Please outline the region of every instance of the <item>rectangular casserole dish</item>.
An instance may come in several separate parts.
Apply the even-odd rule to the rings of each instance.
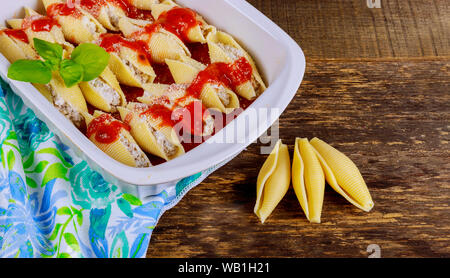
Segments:
[[[161,191],[165,187],[175,183],[179,180],[225,162],[238,154],[265,132],[276,121],[295,95],[304,75],[305,67],[305,59],[302,51],[295,41],[275,24],[244,0],[177,0],[177,3],[198,11],[206,20],[220,29],[233,35],[250,53],[255,59],[268,85],[268,89],[249,107],[253,109],[267,108],[275,108],[276,113],[271,113],[248,121],[252,109],[248,109],[230,124],[205,143],[184,155],[169,162],[149,168],[139,169],[126,166],[114,160],[101,151],[68,120],[53,107],[31,84],[9,80],[7,74],[9,62],[0,54],[0,76],[9,83],[13,91],[21,97],[26,105],[32,109],[40,119],[44,121],[54,133],[60,137],[63,143],[69,146],[95,170],[99,172],[108,182],[124,186],[136,185],[141,186],[151,186],[153,192]],[[42,13],[43,8],[40,0],[15,0],[13,1],[3,1],[0,13],[0,24],[4,26],[6,19],[23,17],[23,6],[28,6],[37,10]],[[230,141],[230,133],[234,143],[222,143],[214,142],[219,137],[225,138],[225,133]],[[237,126],[242,132],[232,132]]]

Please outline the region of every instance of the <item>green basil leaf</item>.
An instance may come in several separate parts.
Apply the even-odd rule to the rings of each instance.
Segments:
[[[71,56],[72,60],[83,66],[84,70],[84,74],[83,81],[90,81],[98,77],[105,69],[109,62],[110,54],[102,48],[94,44],[88,43],[84,43],[75,48]]]
[[[63,54],[63,47],[59,44],[55,43],[51,43],[40,39],[34,38],[34,46],[40,56],[45,59],[46,63],[49,65],[52,70],[58,70],[60,62],[61,62]]]
[[[51,81],[52,77],[52,71],[43,61],[37,60],[18,60],[12,64],[9,68],[8,73],[8,78],[19,81],[35,83],[42,84],[47,84]]]
[[[70,88],[79,83],[83,80],[83,67],[77,63],[72,60],[71,60],[66,59],[61,62],[60,69],[60,74],[65,83],[66,87]]]

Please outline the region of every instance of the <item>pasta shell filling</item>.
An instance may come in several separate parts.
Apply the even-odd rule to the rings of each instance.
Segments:
[[[231,100],[231,96],[230,95],[227,91],[225,87],[222,85],[216,84],[212,84],[211,87],[216,90],[218,96],[223,105],[226,107],[230,104]]]
[[[73,122],[76,126],[80,127],[84,121],[84,118],[74,107],[64,100],[61,96],[57,94],[54,88],[49,84],[45,85],[45,86],[50,92],[53,98],[53,103],[56,108],[68,119]]]
[[[166,106],[169,110],[175,111],[178,109],[182,109],[192,105],[195,102],[200,102],[200,100],[188,95],[186,90],[190,86],[187,84],[170,84],[167,88],[163,94],[158,96],[155,96],[151,93],[147,91],[144,92],[144,96],[140,100],[145,103],[149,104],[153,103],[157,103]],[[215,122],[213,117],[209,113],[205,115],[204,111],[200,111],[204,114],[201,115],[202,121],[203,119],[201,134],[203,136],[207,136],[213,133],[214,127]],[[231,98],[226,91],[225,87],[221,86],[225,92],[223,95],[224,102],[230,102]],[[192,117],[199,118],[195,114],[196,112],[194,107],[194,111],[189,111]],[[154,84],[157,86],[159,84]]]
[[[81,20],[82,23],[86,28],[92,35],[97,35],[103,32],[100,30],[99,26],[90,18],[87,16],[83,16]]]
[[[177,146],[172,143],[163,133],[155,129],[151,123],[150,115],[144,114],[142,113],[144,112],[148,109],[148,105],[144,104],[136,104],[134,108],[135,109],[141,113],[139,118],[140,120],[145,122],[151,132],[156,139],[157,140],[157,144],[161,147],[163,151],[169,158],[174,156],[177,152]]]
[[[141,168],[149,167],[152,165],[151,164],[147,157],[142,151],[137,144],[132,142],[121,133],[119,138],[120,142],[124,145],[135,160],[136,164],[136,167]]]
[[[123,57],[121,57],[122,62],[127,66],[138,81],[139,82],[142,84],[146,84],[151,83],[152,79],[152,77],[142,71],[132,63],[132,62],[127,59]]]
[[[116,112],[117,110],[117,106],[121,106],[121,98],[119,93],[102,79],[100,77],[88,82],[97,92],[99,92],[106,101],[112,108],[112,112]]]
[[[121,17],[117,14],[114,7],[109,4],[107,6],[107,11],[106,11],[110,21],[113,27],[118,29],[119,27],[119,22]]]
[[[218,42],[217,45],[218,46],[225,52],[226,52],[229,57],[232,61],[233,62],[235,62],[241,58],[246,58],[245,55],[244,51],[240,49],[224,43]],[[261,85],[256,79],[254,75],[252,75],[251,81],[251,85],[252,85],[256,92],[261,92],[264,90]]]

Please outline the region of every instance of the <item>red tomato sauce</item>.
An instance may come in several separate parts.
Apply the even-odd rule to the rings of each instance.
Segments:
[[[47,9],[47,14],[49,17],[64,16],[72,16],[76,18],[80,18],[82,17],[82,13],[72,4],[62,3],[57,3],[50,5]]]
[[[205,65],[207,65],[211,64],[211,63],[208,44],[196,43],[187,43],[186,45],[190,52],[193,59]]]
[[[109,53],[113,52],[117,52],[119,47],[126,47],[134,51],[138,54],[138,61],[145,65],[150,65],[151,57],[150,50],[145,42],[138,40],[127,39],[118,34],[107,34],[109,33],[100,35],[99,46],[105,49]]]
[[[30,28],[31,26],[31,30],[35,32],[50,32],[54,26],[56,26],[60,27],[59,23],[57,21],[50,17],[44,17],[38,16],[40,17],[35,17],[25,18],[24,23],[23,21],[22,28],[25,29]]]
[[[117,120],[108,114],[103,114],[96,118],[88,125],[87,130],[87,137],[90,138],[94,135],[97,142],[105,144],[110,144],[116,142],[119,138],[120,132],[124,129],[128,131],[131,130],[129,126]]]
[[[156,75],[156,79],[155,79],[154,83],[163,84],[168,84],[166,85],[174,84],[175,82],[168,66],[166,65],[168,64],[153,64],[152,66]]]
[[[124,93],[127,102],[138,102],[138,98],[143,96],[144,94],[144,90],[141,88],[136,87],[132,87],[121,84],[121,87]]]
[[[159,127],[162,127],[167,126],[171,127],[175,126],[177,122],[176,121],[172,119],[172,115],[173,111],[165,106],[165,105],[159,103],[155,103],[148,106],[147,110],[146,110],[139,115],[144,116],[149,116],[155,119],[157,119],[161,120],[161,123],[159,123]]]
[[[127,16],[128,17],[135,19],[149,20],[153,20],[153,17],[150,11],[138,9],[137,7],[133,6],[129,0],[106,0],[109,2],[115,5],[123,10]],[[88,0],[91,1],[93,0]]]
[[[105,0],[70,0],[74,3],[79,3],[80,7],[87,11],[88,12],[95,17],[98,17],[100,13],[102,7],[106,5],[106,4]]]
[[[252,68],[249,62],[243,57],[231,64],[221,63],[215,63],[211,64],[204,70],[200,72],[196,78],[188,88],[187,91],[188,95],[192,96],[196,98],[200,98],[203,87],[207,84],[218,84],[223,85],[233,90],[238,86],[246,82],[251,80],[252,76]]]
[[[175,7],[170,10],[162,13],[157,20],[157,21],[162,27],[168,31],[173,33],[179,37],[183,42],[189,41],[188,34],[190,29],[200,25],[200,22],[196,18],[197,14],[191,9],[178,7]]]
[[[155,23],[147,25],[142,31],[138,31],[135,35],[139,36],[145,34],[149,36],[149,39],[151,39],[152,34],[156,32],[161,28],[163,28],[179,37],[183,42],[189,42],[188,34],[190,29],[197,26],[201,24],[201,22],[197,21],[195,12],[187,8],[174,7],[170,10],[161,14]]]
[[[28,44],[29,42],[28,37],[24,31],[23,30],[5,29],[1,31],[0,31],[8,36],[23,42]]]

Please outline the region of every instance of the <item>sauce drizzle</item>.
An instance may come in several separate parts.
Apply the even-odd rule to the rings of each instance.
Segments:
[[[184,42],[189,42],[188,34],[190,29],[202,24],[196,19],[196,13],[190,9],[178,7],[175,7],[170,10],[162,13],[159,17],[155,22],[144,27],[144,29],[135,33],[134,36],[147,35],[151,38],[152,34],[156,32],[161,28],[162,28],[174,34],[178,37]]]
[[[145,65],[150,65],[151,57],[150,50],[148,46],[144,41],[129,39],[127,39],[118,34],[109,34],[108,33],[100,35],[99,46],[105,49],[108,53],[114,52],[118,53],[118,47],[126,47],[136,52],[138,57],[139,62]]]
[[[251,80],[253,70],[249,62],[243,57],[234,62],[230,64],[224,63],[215,63],[211,64],[204,70],[199,73],[196,78],[188,88],[187,93],[188,96],[192,96],[196,98],[200,98],[203,87],[207,84],[215,84],[222,85],[229,88],[234,91],[236,87],[246,82]]]
[[[50,5],[47,9],[47,14],[49,17],[64,16],[72,16],[76,18],[80,18],[84,15],[72,4],[62,3],[57,3]]]
[[[106,0],[108,1],[122,9],[128,17],[135,19],[149,20],[153,20],[152,16],[151,11],[143,10],[139,9],[133,5],[131,4],[130,0]],[[91,1],[93,0],[89,0],[87,1]]]
[[[54,26],[56,26],[60,27],[59,23],[57,21],[50,17],[44,16],[33,16],[25,18],[22,24],[22,29],[27,29],[31,27],[32,32],[50,32]]]
[[[129,131],[130,129],[129,125],[123,123],[115,119],[109,114],[102,114],[102,115],[94,119],[89,125],[87,129],[87,137],[90,138],[95,135],[95,140],[103,144],[111,144],[115,142],[119,139],[120,133],[123,129]]]
[[[5,34],[10,37],[11,37],[28,44],[29,42],[28,37],[24,31],[22,30],[9,29],[5,29],[1,31],[0,32],[6,33]]]

